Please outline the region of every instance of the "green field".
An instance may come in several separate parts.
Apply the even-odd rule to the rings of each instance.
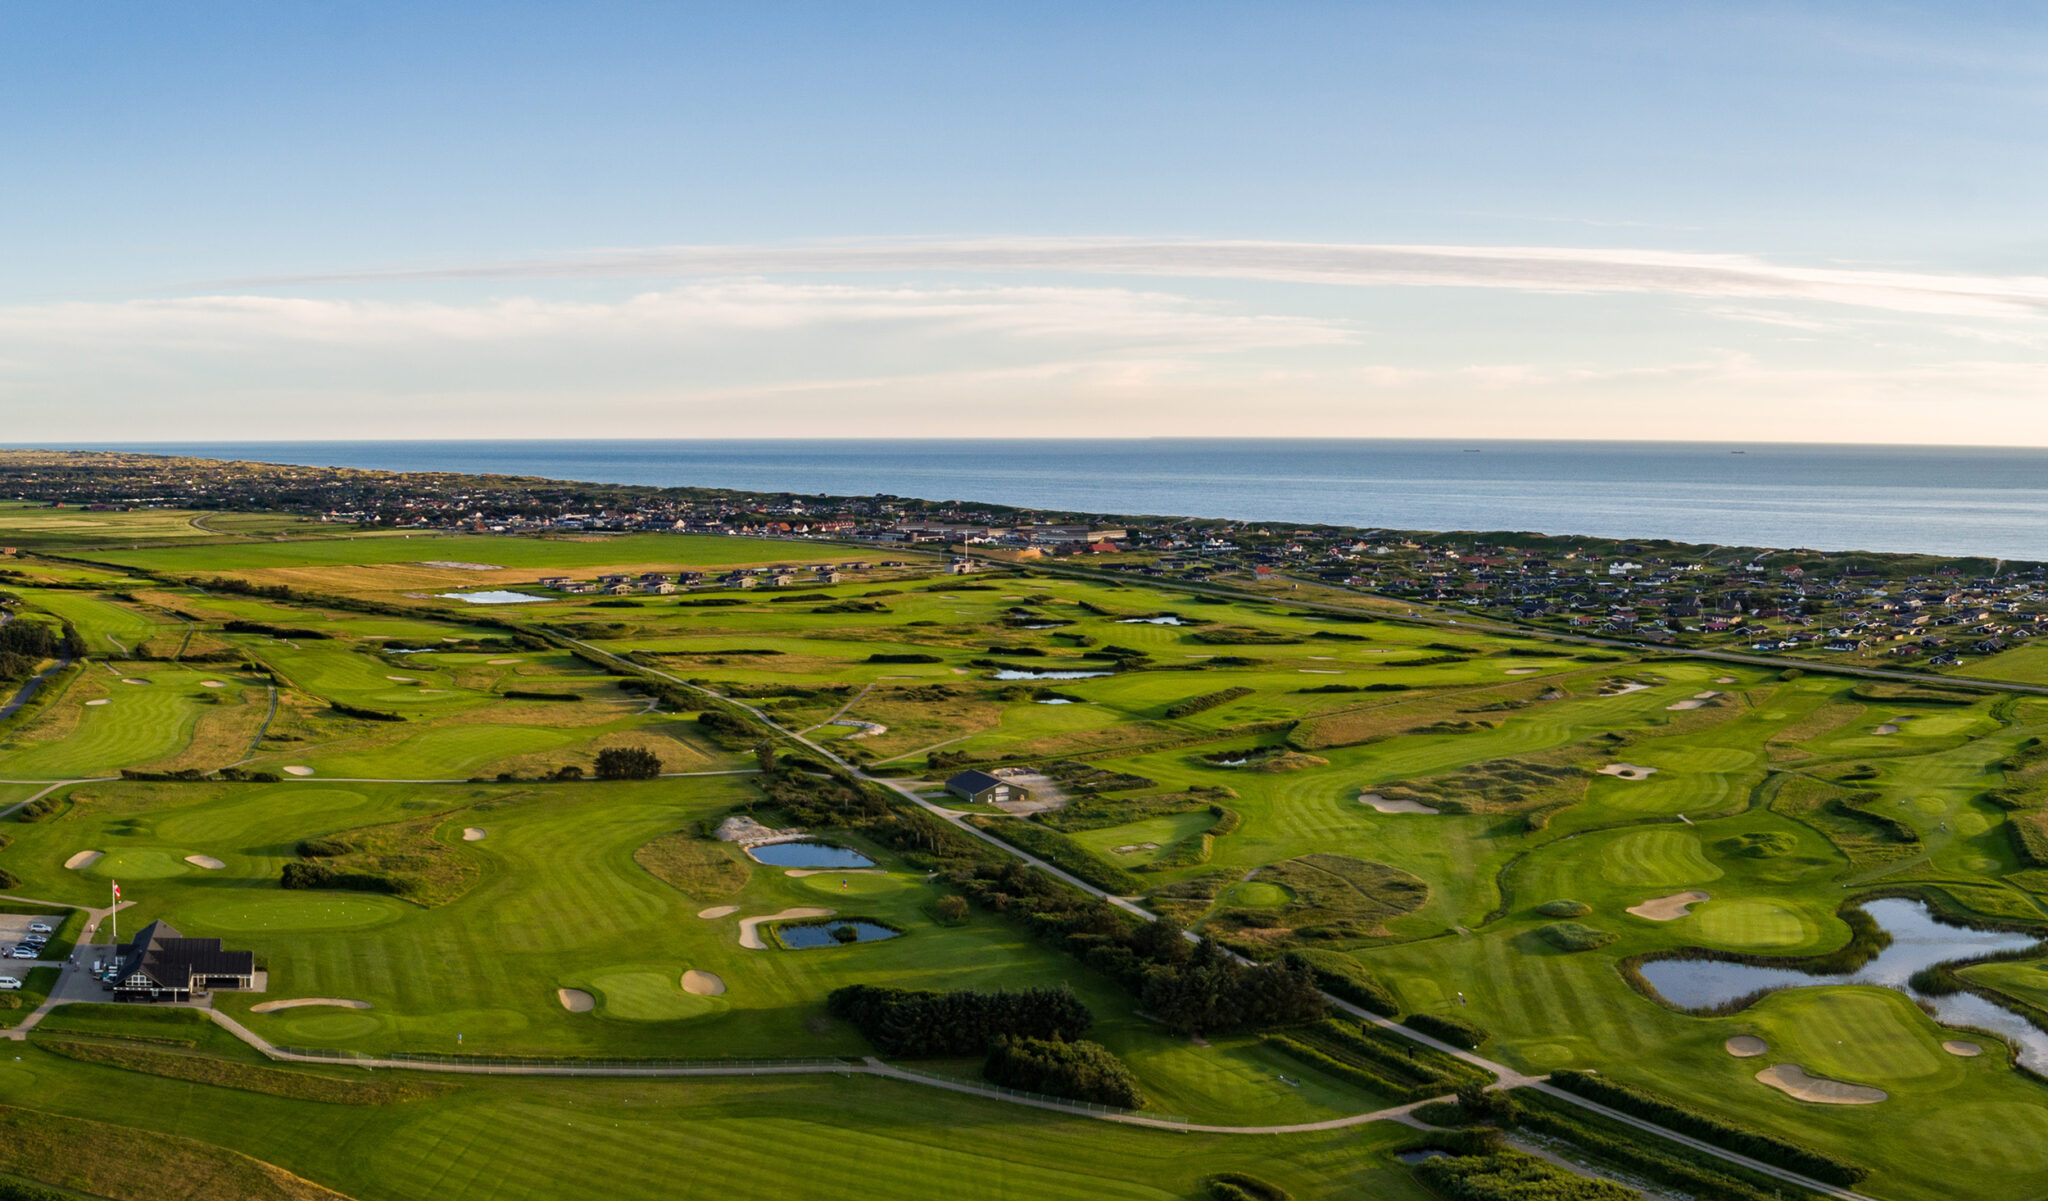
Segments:
[[[866,1057],[874,1048],[824,1002],[851,983],[940,990],[1071,986],[1157,1113],[1233,1127],[1315,1122],[1393,1105],[1385,1085],[1294,1058],[1247,1030],[1192,1038],[1166,1030],[1108,967],[990,905],[940,917],[964,883],[885,837],[891,818],[806,818],[824,839],[863,851],[878,870],[791,875],[707,837],[728,816],[795,825],[787,806],[832,786],[793,733],[926,796],[961,766],[1026,768],[1052,777],[1048,816],[976,815],[1030,831],[1068,870],[1112,872],[1119,892],[1258,959],[1300,950],[1347,957],[1409,1012],[1457,1015],[1492,1032],[1481,1053],[1521,1071],[1589,1068],[1868,1165],[1872,1197],[2033,1196],[2048,1188],[2048,1094],[1996,1047],[1965,1060],[1905,994],[1826,979],[1712,1017],[1684,1014],[1629,986],[1626,963],[1678,951],[1793,957],[1830,953],[1850,938],[1842,905],[1880,893],[1917,896],[1955,919],[2048,930],[2048,872],[2020,834],[2048,787],[2048,701],[1988,695],[1958,705],[1860,700],[1841,677],[1571,648],[1464,628],[1357,619],[1048,572],[942,577],[928,564],[867,574],[832,588],[595,603],[581,596],[482,610],[437,598],[442,589],[603,570],[855,560],[868,552],[728,538],[335,537],[258,541],[281,527],[220,521],[209,532],[163,510],[60,527],[46,510],[0,509],[26,533],[139,547],[22,563],[56,585],[15,588],[24,606],[74,623],[90,658],[50,696],[0,727],[0,779],[70,783],[34,821],[0,820],[0,863],[24,897],[89,906],[123,883],[123,931],[155,918],[254,951],[269,972],[266,995],[216,994],[215,1007],[275,1044],[340,1051],[643,1059]],[[1205,1171],[1248,1170],[1306,1196],[1422,1197],[1389,1150],[1404,1134],[1392,1125],[1262,1136],[1163,1134],[857,1076],[655,1081],[467,1079],[400,1105],[345,1107],[173,1079],[55,1054],[62,1010],[0,1064],[0,1105],[192,1139],[257,1157],[358,1198],[555,1196],[550,1180],[597,1168],[620,1197],[648,1196],[714,1156],[727,1194],[1195,1197]],[[900,930],[888,941],[792,950],[745,945],[743,920],[818,908]],[[1888,1093],[1874,1106],[1797,1102],[1754,1078],[1776,1062]],[[2029,956],[1965,973],[2015,1003],[2048,1009],[2048,966]],[[332,854],[399,891],[281,888],[285,868]],[[593,781],[602,750],[653,750],[664,779]],[[736,740],[698,720],[712,693],[773,721]],[[1537,907],[1557,899],[1609,943],[1566,951]],[[192,1056],[253,1064],[250,1051],[200,1026]],[[786,765],[765,779],[750,740],[773,735]],[[1737,1059],[1722,1048],[1737,1033],[1765,1039],[1770,1059]],[[218,574],[291,591],[258,596],[202,582]],[[293,997],[365,1002],[254,1012],[256,1003]],[[136,1033],[147,1018],[114,1014],[95,1038]],[[0,806],[48,786],[4,783]],[[923,1065],[971,1080],[975,1061]]]

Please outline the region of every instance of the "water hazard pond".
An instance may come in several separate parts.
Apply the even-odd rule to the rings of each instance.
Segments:
[[[878,923],[857,919],[785,925],[775,928],[775,937],[788,949],[808,949],[857,942],[881,941],[899,936],[900,932]],[[843,930],[853,930],[852,938],[837,933]]]
[[[757,861],[772,866],[803,869],[849,869],[874,867],[874,861],[857,851],[824,843],[801,841],[791,841],[751,847],[746,852]]]
[[[1889,897],[1862,906],[1892,938],[1892,943],[1857,972],[1824,976],[1796,969],[1704,960],[1658,960],[1642,964],[1641,973],[1669,1003],[1685,1009],[1711,1008],[1762,990],[1850,984],[1883,986],[1901,991],[1932,1010],[1941,1025],[1975,1027],[2003,1035],[2020,1048],[2019,1062],[2035,1071],[2048,1070],[2048,1035],[2019,1014],[1968,992],[1933,997],[1914,990],[1908,981],[1915,971],[1938,964],[2035,947],[2039,940],[2024,934],[1979,930],[1939,923],[1924,902]]]

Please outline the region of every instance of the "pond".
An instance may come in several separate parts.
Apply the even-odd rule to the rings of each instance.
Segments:
[[[1937,1021],[1945,1025],[1977,1027],[2003,1035],[2020,1047],[2019,1062],[2035,1071],[2048,1070],[2048,1036],[2021,1015],[1966,991],[1944,996],[1928,996],[1913,989],[1908,981],[1915,971],[1941,963],[2034,947],[2038,941],[2027,935],[1941,924],[1923,902],[1889,897],[1862,906],[1893,939],[1891,945],[1856,972],[1839,975],[1821,975],[1794,969],[1704,960],[1660,960],[1643,963],[1641,973],[1669,1003],[1692,1010],[1722,1004],[1760,990],[1846,984],[1875,985],[1899,990],[1932,1010]]]
[[[1097,678],[1109,676],[1114,673],[1103,671],[1029,671],[1010,669],[1003,669],[995,672],[993,678],[997,680],[1059,680]]]
[[[436,594],[443,599],[454,599],[473,604],[512,604],[542,602],[552,598],[527,594],[506,590],[488,590],[475,592]]]
[[[901,932],[874,922],[856,919],[779,926],[773,933],[787,949],[808,949],[820,947],[843,945],[849,942],[881,941],[899,936]],[[851,929],[856,937],[849,939],[836,935],[836,931]]]
[[[1081,703],[1068,698],[1058,697],[1041,699],[1035,703],[1045,705],[1067,705]]]
[[[1152,617],[1119,619],[1117,624],[1145,624],[1171,626],[1180,626],[1189,624],[1179,617],[1174,615],[1162,615]]]
[[[746,852],[757,861],[768,865],[788,868],[839,869],[867,868],[875,866],[874,861],[857,851],[828,844],[804,841],[790,841],[751,847]]]

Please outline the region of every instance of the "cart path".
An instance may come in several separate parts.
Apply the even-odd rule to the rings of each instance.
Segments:
[[[875,686],[875,682],[871,682],[866,685],[855,695],[823,721],[806,728],[803,732],[807,733],[831,724],[866,697]]]

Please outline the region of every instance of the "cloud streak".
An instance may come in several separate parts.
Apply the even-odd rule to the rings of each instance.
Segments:
[[[267,277],[234,281],[227,285],[247,288],[425,281],[933,273],[1068,273],[1103,276],[1231,279],[1351,287],[1437,287],[1497,289],[1550,294],[1638,293],[1718,299],[1811,301],[1898,312],[1979,316],[2022,316],[2048,313],[2048,277],[1979,275],[1841,266],[1801,266],[1755,256],[1653,250],[1243,241],[1038,238],[992,238],[964,240],[853,241],[771,246],[679,246],[615,251],[493,264]]]

